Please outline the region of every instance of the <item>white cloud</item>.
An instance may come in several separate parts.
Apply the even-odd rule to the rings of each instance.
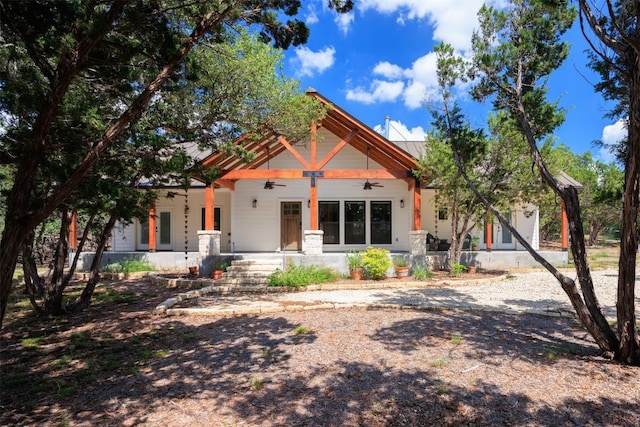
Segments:
[[[299,67],[296,73],[297,77],[306,76],[311,76],[322,73],[333,65],[335,61],[335,49],[332,47],[325,47],[324,49],[317,51],[313,51],[305,46],[295,48],[295,57],[291,60],[299,66]]]
[[[461,0],[455,1],[443,0],[359,0],[357,7],[363,13],[370,9],[385,14],[398,13],[397,23],[403,24],[408,20],[427,19],[433,27],[434,39],[444,41],[452,45],[456,50],[467,51],[470,47],[470,42],[473,29],[477,27],[477,12],[485,0]],[[502,0],[494,0],[486,3],[493,4],[502,3]]]
[[[427,134],[423,127],[419,126],[410,129],[400,121],[390,120],[389,123],[389,135],[388,139],[391,141],[425,141]],[[374,131],[384,135],[385,133],[384,125],[378,125],[374,126]]]
[[[410,68],[406,69],[394,64],[384,61],[377,64],[373,70],[373,74],[385,77],[390,81],[375,79],[368,89],[360,87],[347,93],[348,99],[370,104],[381,100],[394,101],[398,98],[402,100],[407,107],[413,109],[419,108],[424,105],[425,99],[433,94],[437,85],[436,68],[436,57],[434,53],[429,53],[415,60]],[[393,93],[393,97],[382,98],[379,93],[385,89]],[[396,90],[401,90],[400,94]]]
[[[626,119],[619,119],[616,123],[604,127],[602,133],[601,139],[604,145],[599,151],[597,155],[598,159],[606,163],[610,163],[616,161],[615,156],[611,151],[610,147],[614,146],[620,141],[625,139],[628,135]]]
[[[311,4],[307,6],[307,12],[305,18],[305,22],[307,25],[311,25],[315,24],[319,22],[319,19],[316,12],[315,7],[313,4]]]
[[[343,34],[347,34],[350,28],[351,23],[354,21],[355,15],[353,12],[347,12],[349,13],[336,14],[334,21],[336,23]]]
[[[391,82],[379,80],[374,80],[371,84],[368,90],[361,87],[358,87],[347,91],[346,98],[349,100],[361,102],[365,104],[372,104],[378,102],[391,102],[396,100],[402,94],[404,87],[404,83],[400,81]]]
[[[373,74],[377,74],[389,79],[397,79],[403,76],[404,70],[400,67],[396,65],[392,64],[387,61],[383,61],[378,63],[373,70]]]

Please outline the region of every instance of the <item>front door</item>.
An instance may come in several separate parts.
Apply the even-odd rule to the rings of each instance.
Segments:
[[[297,251],[301,250],[302,225],[301,224],[301,202],[281,202],[281,234],[282,250],[288,250]]]

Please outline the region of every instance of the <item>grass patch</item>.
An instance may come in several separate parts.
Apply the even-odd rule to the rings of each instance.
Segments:
[[[584,349],[580,346],[576,344],[570,343],[559,343],[555,344],[546,345],[542,354],[546,360],[554,360],[560,357],[570,355],[580,355],[584,354]]]
[[[269,286],[276,287],[293,287],[297,288],[309,286],[310,284],[329,283],[337,280],[338,276],[329,268],[319,267],[314,265],[308,266],[289,264],[286,271],[278,270],[269,276]]]
[[[455,345],[461,345],[463,342],[463,338],[458,334],[454,334],[451,338],[451,342]]]
[[[421,266],[415,266],[411,269],[411,273],[414,279],[417,280],[421,281],[429,279],[433,276],[433,273],[425,268]]]
[[[35,337],[33,338],[26,338],[21,340],[21,345],[26,348],[24,349],[32,350],[36,349],[41,343],[43,339],[43,337]]]
[[[311,331],[310,330],[308,327],[300,325],[294,329],[294,334],[297,335],[302,335],[307,334]]]
[[[95,289],[96,290],[92,296],[92,303],[96,304],[103,303],[111,303],[118,304],[127,303],[131,302],[137,298],[136,294],[132,292],[119,291],[114,289],[108,288]]]
[[[149,263],[146,259],[129,258],[125,258],[117,262],[109,264],[104,267],[100,270],[104,272],[117,273],[128,273],[148,271],[154,271],[155,267]]]
[[[431,362],[431,366],[435,368],[443,368],[449,365],[449,360],[447,359],[437,359]]]

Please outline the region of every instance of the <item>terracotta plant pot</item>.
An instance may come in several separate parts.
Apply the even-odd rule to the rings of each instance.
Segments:
[[[189,275],[193,276],[197,276],[198,274],[198,267],[196,266],[190,266],[189,268],[188,266],[189,274]]]
[[[350,276],[352,280],[361,280],[363,275],[363,268],[356,268],[351,270],[350,271]]]
[[[221,279],[222,278],[223,270],[214,270],[212,274],[212,278],[215,280]]]
[[[409,267],[396,267],[396,277],[399,278],[408,277],[409,273]]]
[[[475,266],[468,266],[467,269],[467,273],[474,274],[476,273],[477,269],[477,267]]]

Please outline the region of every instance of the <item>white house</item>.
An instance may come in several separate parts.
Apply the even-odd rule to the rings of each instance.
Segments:
[[[420,258],[434,255],[427,243],[427,236],[435,236],[442,240],[451,238],[449,221],[441,216],[434,200],[436,190],[424,188],[413,176],[419,144],[391,142],[315,91],[309,91],[308,95],[332,106],[323,121],[312,127],[311,137],[302,143],[293,144],[280,135],[268,134],[258,141],[245,142],[242,137],[235,142],[257,155],[250,163],[224,153],[213,154],[202,161],[205,166],[217,166],[223,172],[215,182],[198,184],[187,190],[169,188],[157,189],[160,197],[149,213],[148,221],[116,226],[112,238],[112,251],[105,254],[105,263],[127,253],[147,253],[161,267],[171,268],[206,259],[223,254],[289,254],[316,260],[339,255],[350,249],[362,250],[374,246]],[[493,226],[471,232],[481,238],[478,248],[470,259],[486,268],[533,265],[533,261],[507,230],[503,230],[497,223]],[[527,214],[519,207],[508,213],[512,223],[534,248],[538,249],[538,212],[536,206],[527,206]],[[555,264],[567,263],[565,252],[556,254]]]

